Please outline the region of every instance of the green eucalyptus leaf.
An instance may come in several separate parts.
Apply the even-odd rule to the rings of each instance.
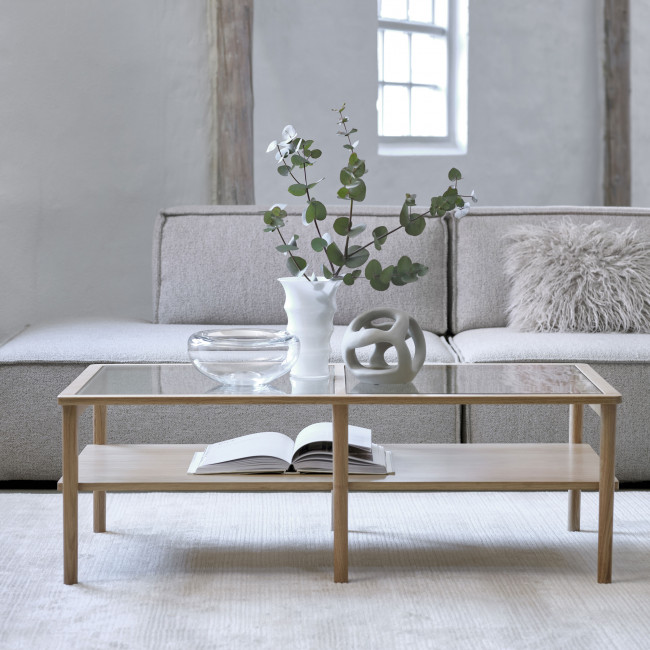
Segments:
[[[338,234],[342,236],[346,236],[348,234],[348,230],[350,221],[348,217],[339,217],[334,221],[333,226],[334,231]]]
[[[455,182],[461,180],[462,178],[461,172],[456,168],[451,168],[448,174],[448,179],[453,182]]]
[[[352,238],[357,236],[364,232],[366,230],[367,226],[364,224],[359,224],[348,231],[348,237]]]
[[[314,187],[323,180],[325,179],[321,178],[316,181],[309,184],[307,186],[308,189],[312,189]]]
[[[404,227],[408,225],[410,221],[410,213],[408,204],[405,200],[401,209],[399,217],[400,223]]]
[[[367,248],[363,248],[360,246],[351,246],[348,250],[348,254],[345,260],[345,266],[349,268],[357,268],[361,266],[368,260],[369,256],[369,252]]]
[[[318,159],[322,155],[322,151],[318,149],[315,149],[311,150],[311,157],[314,159]]]
[[[396,269],[398,273],[402,274],[407,273],[410,271],[412,263],[410,258],[405,255],[400,258],[397,265]]]
[[[387,267],[380,273],[379,278],[383,284],[389,286],[395,267],[391,265]]]
[[[311,223],[315,220],[322,220],[326,217],[327,213],[324,205],[320,202],[316,200],[312,199],[309,203],[304,212],[304,218],[307,223]]]
[[[291,184],[288,189],[289,193],[295,196],[302,196],[306,194],[307,190],[307,186],[303,184]]]
[[[353,173],[355,177],[359,178],[365,174],[366,172],[365,162],[363,161],[358,161],[360,162],[356,165],[355,165],[353,169]]]
[[[285,253],[291,251],[298,250],[298,246],[295,244],[284,244],[276,246],[276,250],[282,253]]]
[[[323,265],[322,268],[322,275],[327,279],[331,279],[333,276],[333,274],[327,266]]]
[[[320,237],[317,237],[311,240],[311,246],[313,250],[318,252],[322,251],[326,248],[328,244],[326,240]]]
[[[381,247],[386,243],[388,230],[385,226],[379,226],[372,231],[374,245],[377,250],[381,250]]]
[[[358,154],[354,151],[349,157],[349,163],[350,167],[353,167],[359,160]]]
[[[354,173],[350,169],[346,167],[341,169],[340,174],[340,180],[341,184],[347,186],[355,182],[356,180]]]
[[[369,261],[365,268],[365,277],[369,280],[374,279],[372,278],[377,277],[381,274],[382,270],[381,265],[379,261],[375,259]]]
[[[292,164],[296,166],[303,167],[308,161],[307,159],[302,156],[298,154],[295,154],[291,156],[291,160]]]
[[[344,284],[350,286],[354,284],[356,278],[350,273],[348,273],[344,275],[343,280]]]
[[[277,170],[280,175],[285,177],[289,175],[291,171],[291,168],[287,167],[287,166],[283,164],[278,167],[277,166]]]
[[[333,242],[327,246],[326,250],[326,254],[331,263],[337,266],[341,266],[344,265],[345,261],[343,254],[335,242]]]
[[[306,260],[300,257],[294,255],[287,258],[287,267],[292,276],[298,276],[303,269],[306,268],[307,264]]]
[[[348,187],[350,199],[351,198],[356,201],[361,202],[365,199],[366,193],[366,186],[364,181],[358,178],[355,183],[352,187]]]
[[[327,210],[325,205],[321,202],[313,199],[309,205],[312,205],[315,212],[315,219],[319,221],[325,220],[327,216]]]
[[[342,199],[348,199],[349,197],[349,190],[345,187],[341,187],[337,192],[337,196]]]
[[[424,230],[426,225],[426,220],[422,216],[418,215],[411,215],[411,220],[407,226],[405,226],[405,232],[412,236],[417,236],[421,234]]]

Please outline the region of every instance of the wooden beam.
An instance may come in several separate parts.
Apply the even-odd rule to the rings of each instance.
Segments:
[[[604,203],[608,206],[631,206],[631,152],[630,129],[630,48],[629,23],[629,0],[604,0],[605,59],[604,64],[605,90],[605,150],[604,173]]]
[[[213,109],[212,178],[211,200],[217,204],[254,204],[253,145],[252,33],[253,29],[253,0],[208,0],[208,16],[212,65],[213,87],[212,99]]]

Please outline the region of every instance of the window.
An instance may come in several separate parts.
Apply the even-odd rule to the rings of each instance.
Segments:
[[[421,155],[465,153],[467,136],[467,0],[378,0],[378,119],[379,153],[389,155]]]

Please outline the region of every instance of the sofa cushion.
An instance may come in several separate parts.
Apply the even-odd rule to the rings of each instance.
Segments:
[[[154,321],[159,323],[268,324],[287,323],[283,308],[284,293],[277,278],[288,275],[285,257],[274,249],[280,242],[276,233],[265,233],[262,217],[265,208],[258,206],[204,206],[168,209],[160,215],[156,225],[153,254]],[[381,306],[388,306],[403,310],[415,317],[422,328],[443,335],[447,328],[447,226],[441,219],[430,219],[424,233],[415,238],[399,232],[389,238],[380,252],[372,248],[371,256],[386,265],[396,262],[403,254],[429,267],[429,273],[418,281],[403,287],[392,286],[385,292],[374,292],[363,277],[353,287],[342,286],[337,295],[336,324],[346,325],[360,313]],[[360,206],[355,212],[357,224],[366,223],[368,233],[381,224],[390,228],[398,226],[399,208]],[[289,211],[287,230],[302,236],[301,255],[312,262],[311,268],[319,269],[323,257],[308,249],[311,230],[301,225],[300,210]],[[327,208],[331,216],[347,216],[347,207],[342,205]]]
[[[650,332],[650,238],[640,237],[630,226],[622,230],[600,221],[587,224],[576,224],[566,220],[554,220],[542,224],[518,226],[507,232],[505,267],[510,286],[507,310],[509,326],[525,331],[594,332]]]
[[[625,208],[556,207],[528,208],[524,207],[508,208],[473,208],[466,217],[450,220],[450,329],[453,334],[467,330],[480,328],[501,327],[506,325],[506,308],[508,301],[508,284],[505,272],[505,254],[506,240],[504,236],[511,228],[519,225],[544,223],[550,219],[556,220],[566,218],[575,223],[588,224],[598,220],[604,220],[615,229],[630,226],[646,238],[650,238],[650,209]]]
[[[0,364],[40,363],[47,364],[74,363],[167,363],[189,362],[187,351],[187,341],[192,332],[215,327],[210,325],[192,324],[155,324],[139,320],[129,320],[88,318],[80,320],[58,321],[31,326],[0,348]],[[450,363],[456,360],[451,348],[444,339],[425,331],[426,362]],[[331,362],[342,362],[341,342],[347,326],[335,326],[331,342]],[[366,361],[370,352],[363,348],[358,351],[360,361]],[[395,349],[390,349],[385,358],[390,362],[396,361]]]
[[[546,361],[569,362],[609,362],[648,363],[650,359],[650,334],[612,333],[567,333],[547,332],[543,333],[523,332],[506,327],[468,330],[454,336],[450,342],[460,361],[470,363],[509,362],[542,362]]]

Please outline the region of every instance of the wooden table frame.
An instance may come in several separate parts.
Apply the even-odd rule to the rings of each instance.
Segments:
[[[70,585],[78,582],[78,491],[93,491],[93,528],[95,532],[106,532],[106,491],[154,490],[217,491],[268,490],[285,491],[332,490],[334,573],[334,582],[348,582],[348,491],[449,490],[565,490],[569,485],[568,530],[580,530],[580,494],[582,489],[598,489],[599,498],[597,579],[599,583],[610,583],[612,574],[613,510],[616,481],[614,473],[615,455],[616,407],[622,396],[586,364],[543,364],[576,366],[602,393],[595,394],[348,394],[345,389],[344,367],[340,364],[334,366],[334,391],[329,394],[299,395],[243,395],[221,394],[183,395],[86,395],[77,393],[100,369],[101,365],[91,365],[59,395],[63,421],[63,476],[59,484],[63,494],[63,529],[64,583]],[[106,443],[107,406],[113,404],[214,404],[218,403],[313,404],[323,403],[332,405],[334,445],[334,465],[332,477],[315,476],[289,477],[265,475],[177,475],[166,480],[106,479],[103,483],[87,477],[79,482],[78,417],[89,406],[93,406],[93,444],[103,452],[111,449]],[[361,403],[370,404],[568,404],[570,409],[568,445],[394,445],[401,453],[411,447],[431,447],[438,454],[448,454],[451,459],[461,454],[461,460],[477,457],[481,463],[498,453],[522,453],[527,459],[547,448],[555,455],[557,446],[568,449],[563,457],[571,464],[570,478],[537,481],[512,478],[408,479],[397,477],[349,477],[347,464],[348,406]],[[594,465],[585,454],[594,453],[589,446],[582,445],[583,407],[586,403],[600,416],[600,458],[595,479],[578,476],[583,456]],[[161,457],[170,452],[168,448],[184,446],[160,446]],[[137,449],[138,445],[114,446],[121,454],[126,446]]]

